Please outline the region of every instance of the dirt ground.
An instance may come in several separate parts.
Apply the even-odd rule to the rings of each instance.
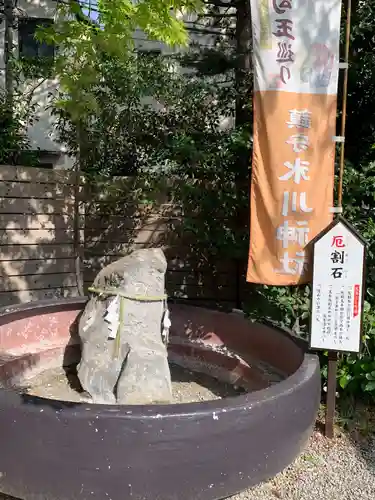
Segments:
[[[184,403],[220,399],[238,394],[241,390],[235,390],[233,386],[221,382],[210,376],[193,372],[175,365],[171,365],[173,399],[175,403]],[[74,368],[66,371],[61,368],[53,368],[45,371],[41,374],[29,380],[20,389],[21,392],[47,398],[77,402],[87,401],[84,396],[77,377]]]

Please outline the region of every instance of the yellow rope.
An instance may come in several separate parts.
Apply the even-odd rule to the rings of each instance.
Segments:
[[[119,318],[119,325],[116,333],[114,349],[113,355],[113,359],[119,357],[120,349],[120,345],[121,327],[123,323],[124,313],[124,298],[120,297]]]
[[[160,296],[136,296],[128,295],[116,289],[109,289],[105,290],[99,288],[91,287],[87,290],[90,292],[100,294],[98,295],[119,296],[131,300],[143,302],[156,302],[168,299],[166,294]]]
[[[132,300],[142,302],[154,302],[163,301],[167,299],[167,295],[165,294],[161,296],[153,296],[149,297],[145,296],[134,296],[128,295],[122,292],[117,289],[109,289],[105,290],[99,288],[91,287],[87,290],[92,293],[96,293],[100,295],[115,296],[120,296],[119,319],[119,325],[116,333],[114,349],[113,355],[113,359],[119,357],[120,347],[121,325],[122,327],[124,316],[124,311],[125,303],[124,299]]]

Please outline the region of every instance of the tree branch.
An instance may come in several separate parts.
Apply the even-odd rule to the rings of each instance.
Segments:
[[[199,18],[221,18],[236,17],[236,13],[232,12],[234,13],[213,13],[201,14],[200,13]]]
[[[28,108],[31,104],[33,98],[36,91],[43,83],[47,81],[47,78],[43,78],[36,83],[36,84],[31,87],[31,89],[25,89],[27,90],[27,94],[25,95],[24,96],[26,100],[26,105]]]
[[[191,32],[218,36],[225,36],[231,38],[235,38],[235,33],[231,33],[226,30],[225,33],[221,33],[220,31],[216,31],[208,29],[201,29],[193,27],[189,27],[189,25],[186,29]]]
[[[74,14],[77,21],[84,23],[91,26],[95,28],[99,28],[99,24],[97,23],[92,19],[88,16],[86,16],[83,12],[82,6],[79,2],[79,0],[69,0],[69,4],[71,8],[73,14]]]
[[[224,0],[203,0],[203,2],[205,5],[209,5],[217,7],[236,7],[238,2],[238,0],[231,0],[228,2],[227,2]]]

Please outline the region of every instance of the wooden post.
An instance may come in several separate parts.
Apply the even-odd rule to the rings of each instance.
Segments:
[[[336,398],[336,394],[337,362],[337,352],[329,352],[328,357],[328,371],[327,394],[326,406],[325,427],[325,435],[330,439],[334,437],[334,422],[335,414]]]
[[[82,202],[81,197],[81,161],[82,134],[81,131],[81,120],[76,124],[77,130],[77,141],[78,145],[77,150],[78,154],[74,166],[74,230],[74,246],[75,270],[78,292],[80,296],[84,296],[84,282],[82,274],[82,248],[80,235],[81,231],[81,214],[80,207]]]
[[[345,162],[345,136],[346,122],[347,104],[348,82],[349,49],[350,43],[351,24],[352,4],[352,0],[347,0],[346,38],[345,41],[345,57],[344,61],[346,65],[344,70],[343,91],[342,116],[341,127],[341,137],[342,139],[340,151],[340,164],[339,175],[338,198],[337,206],[341,213],[343,208],[342,204],[343,198],[343,181]],[[334,421],[336,404],[337,374],[337,364],[338,352],[330,352],[328,359],[327,392],[325,423],[325,435],[329,438],[334,438]]]
[[[345,53],[345,61],[346,66],[344,70],[343,93],[342,115],[341,130],[341,137],[344,138],[345,136],[346,123],[347,105],[348,81],[349,50],[350,42],[351,24],[352,4],[352,0],[347,0],[347,11],[346,30]],[[345,140],[341,141],[340,160],[339,181],[338,192],[338,207],[342,209],[343,184],[343,180],[345,161]]]

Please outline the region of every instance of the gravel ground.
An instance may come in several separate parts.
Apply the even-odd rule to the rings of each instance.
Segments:
[[[273,479],[250,490],[235,496],[230,500],[375,500],[375,435],[370,436],[360,443],[356,443],[347,435],[343,434],[333,440],[326,439],[319,431],[315,431],[307,448],[293,464]]]

